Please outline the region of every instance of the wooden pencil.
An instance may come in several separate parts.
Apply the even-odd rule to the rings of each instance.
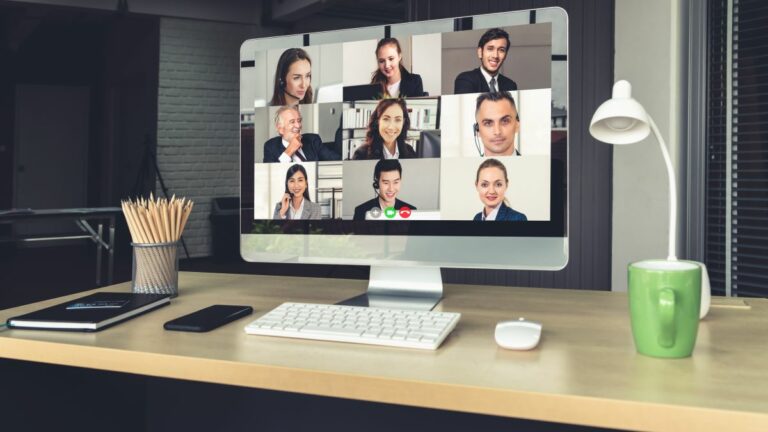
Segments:
[[[176,243],[180,240],[184,229],[189,219],[194,203],[184,197],[178,198],[174,195],[171,199],[155,197],[151,192],[149,198],[139,197],[133,200],[129,199],[121,202],[121,206],[126,220],[133,243],[141,245]],[[176,251],[173,246],[162,248],[146,248],[139,246],[140,250],[135,253],[136,266],[142,268],[142,272],[137,270],[135,285],[145,287],[155,287],[161,289],[172,284],[176,271],[175,267]]]

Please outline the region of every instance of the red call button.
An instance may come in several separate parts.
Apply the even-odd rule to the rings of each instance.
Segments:
[[[400,207],[399,214],[401,218],[406,218],[410,217],[411,213],[412,212],[410,208],[406,206]]]

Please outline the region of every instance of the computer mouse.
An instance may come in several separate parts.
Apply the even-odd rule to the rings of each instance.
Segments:
[[[524,318],[519,318],[518,320],[504,321],[497,323],[495,331],[495,339],[498,345],[505,349],[522,350],[529,350],[537,346],[541,336],[542,324],[537,322],[527,320]]]

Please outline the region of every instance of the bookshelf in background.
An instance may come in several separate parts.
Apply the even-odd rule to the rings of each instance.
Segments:
[[[340,161],[336,162],[319,162],[316,169],[317,187],[316,191],[315,202],[321,205],[321,219],[332,219],[341,218],[342,210],[342,200],[343,196],[342,191],[343,163]]]

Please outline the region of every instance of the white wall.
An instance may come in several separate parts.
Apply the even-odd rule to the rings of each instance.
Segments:
[[[377,66],[375,56],[376,46],[379,40],[373,39],[360,41],[343,43],[343,58],[345,62],[343,72],[343,82],[345,86],[369,84],[371,80],[371,75]]]
[[[442,86],[440,69],[434,66],[442,64],[442,50],[435,48],[440,46],[442,37],[440,33],[433,33],[435,34],[419,35],[412,36],[412,63],[411,72],[418,74],[422,77],[423,88],[425,92],[432,96],[440,95]]]
[[[684,184],[681,168],[684,164],[680,159],[680,126],[683,120],[681,113],[681,66],[680,45],[683,40],[680,11],[682,0],[648,0],[643,2],[617,1],[615,5],[615,80],[626,79],[633,85],[633,95],[654,119],[669,147],[677,175],[678,192]],[[627,285],[626,267],[628,263],[646,258],[665,258],[667,254],[668,216],[668,181],[662,156],[655,138],[651,136],[641,143],[614,147],[613,185],[612,278],[612,290],[625,292]],[[677,223],[679,234],[686,221]],[[678,255],[681,243],[678,238]],[[682,206],[678,205],[678,215]]]

